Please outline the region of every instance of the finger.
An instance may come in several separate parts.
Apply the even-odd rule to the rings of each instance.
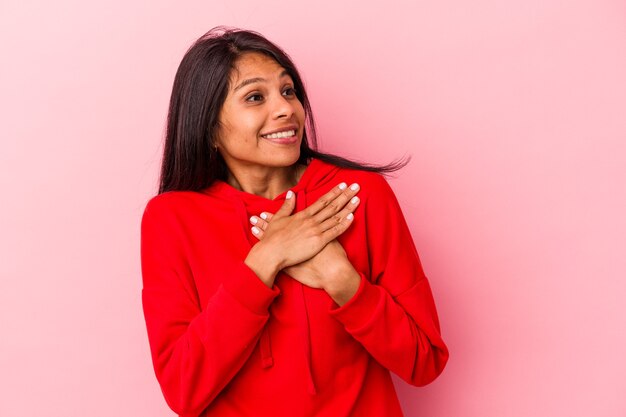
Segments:
[[[320,223],[324,222],[327,219],[335,215],[347,205],[350,206],[349,201],[357,194],[360,189],[358,184],[355,183],[348,187],[341,193],[332,201],[315,215],[314,218]]]
[[[323,232],[322,236],[323,236],[325,241],[329,242],[336,238],[346,231],[349,226],[353,223],[354,217],[354,213],[349,213],[349,214],[338,222],[337,222],[330,228]]]
[[[264,232],[264,231],[256,226],[253,226],[251,229],[253,235],[259,239],[259,240],[263,238]]]
[[[260,215],[261,218],[265,220],[269,223],[271,220],[274,214],[266,212],[262,212]]]
[[[268,222],[260,217],[253,216],[249,219],[250,223],[263,231],[267,229]]]
[[[289,190],[286,195],[285,200],[279,209],[275,214],[275,216],[283,217],[290,215],[295,207],[295,195],[293,191]]]
[[[306,216],[312,217],[325,207],[326,207],[337,197],[342,194],[344,190],[348,188],[346,183],[344,181],[335,187],[334,187],[327,193],[321,197],[315,202],[305,209],[303,212]]]
[[[347,205],[343,209],[320,224],[320,228],[324,232],[345,220],[348,216],[355,211],[358,206],[360,202],[360,197],[354,196]]]

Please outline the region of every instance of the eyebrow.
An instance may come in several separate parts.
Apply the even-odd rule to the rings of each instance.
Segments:
[[[242,81],[239,85],[234,88],[233,92],[235,92],[241,88],[245,87],[245,86],[253,83],[262,82],[267,82],[267,80],[263,78],[259,77],[254,77],[256,78],[245,79],[247,80]],[[279,76],[279,79],[290,74],[286,71],[288,70],[283,70]]]

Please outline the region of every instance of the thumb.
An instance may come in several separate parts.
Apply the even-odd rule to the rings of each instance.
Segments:
[[[295,195],[293,191],[289,190],[286,195],[285,201],[280,208],[274,215],[274,217],[280,217],[289,216],[293,211],[295,207]]]

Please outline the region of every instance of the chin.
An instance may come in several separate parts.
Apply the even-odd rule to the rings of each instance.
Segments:
[[[272,158],[272,165],[277,167],[281,166],[282,167],[286,167],[291,166],[297,163],[300,157],[300,151],[298,147],[297,152],[293,152],[276,155]]]
[[[282,149],[276,149],[272,154],[272,161],[276,163],[275,167],[276,166],[290,166],[297,163],[300,157],[300,152],[301,140],[291,146],[285,147]]]

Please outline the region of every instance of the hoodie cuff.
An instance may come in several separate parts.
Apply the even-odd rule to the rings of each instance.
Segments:
[[[245,307],[256,314],[263,315],[267,315],[269,307],[273,301],[280,293],[279,288],[274,285],[271,289],[267,287],[249,267],[242,261],[237,266],[233,273],[223,281],[224,288],[228,293]]]
[[[331,308],[329,314],[342,323],[347,330],[352,333],[357,333],[367,328],[369,324],[373,323],[373,319],[379,312],[383,299],[380,288],[372,283],[365,277],[363,273],[359,272],[361,279],[359,287],[357,291],[350,300],[342,306],[337,306],[335,303],[336,308]]]

